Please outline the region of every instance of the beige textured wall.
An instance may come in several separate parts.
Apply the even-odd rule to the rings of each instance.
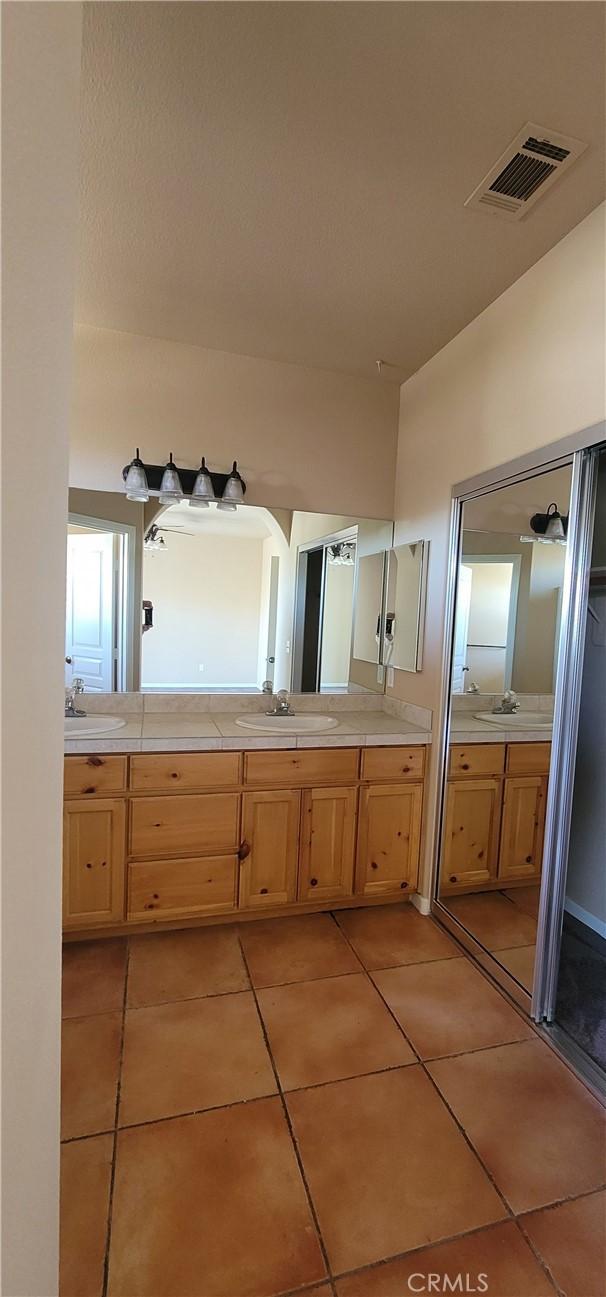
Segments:
[[[2,4],[3,302],[2,519],[2,1203],[2,1294],[6,1297],[53,1297],[57,1293],[60,1027],[62,720],[69,400],[71,377],[74,279],[76,239],[81,7],[78,3],[25,3]]]
[[[407,701],[436,709],[439,701],[451,486],[456,482],[602,421],[606,416],[604,298],[605,267],[604,204],[580,224],[401,388],[398,458],[396,481],[396,543],[422,538],[430,540],[424,670],[417,676],[397,672],[393,692]],[[422,886],[428,889],[429,852]]]
[[[249,489],[248,502],[281,508],[359,514],[365,517],[393,517],[393,494],[397,439],[398,387],[371,375],[368,379],[199,348],[169,341],[83,326],[76,329],[76,363],[70,461],[70,485],[99,490],[120,490],[122,469],[138,444],[147,462],[164,462],[171,448],[179,465],[196,467],[203,452],[210,467],[227,468],[236,457]]]

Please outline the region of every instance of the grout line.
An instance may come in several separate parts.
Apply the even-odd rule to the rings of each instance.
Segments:
[[[558,1297],[566,1297],[566,1294],[557,1282],[555,1276],[542,1256],[537,1247],[528,1235],[521,1222],[520,1218],[516,1216],[515,1221],[516,1227],[530,1249],[538,1263],[548,1279],[553,1285]]]
[[[107,1223],[102,1292],[101,1297],[107,1297],[111,1239],[113,1206],[116,1166],[118,1125],[124,1045],[127,993],[130,956],[130,946],[127,940],[127,945],[122,1010],[122,1015],[120,1049],[117,1080],[113,1138],[112,1163],[111,1168]]]
[[[259,1004],[255,988],[251,987],[263,1036],[274,1074],[280,1101],[307,1199],[310,1212],[315,1227],[326,1272],[333,1295],[335,1291],[332,1272],[326,1248],[321,1231],[319,1221],[296,1140],[284,1093],[270,1043],[268,1034]],[[240,940],[241,951],[247,972],[250,978],[250,972],[245,953]],[[318,1280],[319,1285],[327,1280]]]
[[[436,1093],[458,1128],[470,1150],[489,1180],[506,1209],[507,1215],[511,1218],[515,1217],[513,1211],[496,1182],[492,1174],[486,1166],[458,1118],[442,1094],[418,1051],[391,1009],[381,992],[367,973],[370,984],[374,986],[380,998],[415,1055],[424,1072]],[[348,935],[344,934],[346,941]]]

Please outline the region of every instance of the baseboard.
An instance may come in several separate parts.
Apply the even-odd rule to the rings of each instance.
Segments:
[[[568,898],[565,901],[564,908],[572,917],[591,929],[606,940],[606,922],[602,921],[579,905]]]
[[[429,915],[431,911],[431,903],[429,898],[424,897],[417,893],[413,893],[410,898],[411,902],[420,913],[425,916]]]

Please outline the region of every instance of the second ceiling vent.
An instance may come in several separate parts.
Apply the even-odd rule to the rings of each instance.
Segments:
[[[556,181],[588,147],[584,142],[527,122],[466,201],[465,206],[499,215],[510,220],[520,220]]]

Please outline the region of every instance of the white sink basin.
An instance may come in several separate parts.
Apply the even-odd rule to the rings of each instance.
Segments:
[[[126,723],[124,718],[117,716],[106,716],[97,714],[80,717],[65,717],[64,726],[64,738],[82,738],[92,736],[99,736],[122,728]]]
[[[271,716],[255,713],[236,718],[236,724],[246,729],[259,733],[275,733],[287,735],[301,735],[323,732],[335,728],[339,723],[338,718],[317,714],[306,714],[290,716],[286,715]]]
[[[520,711],[512,714],[500,713],[496,714],[491,712],[476,713],[475,718],[510,730],[521,729],[534,730],[552,730],[553,718],[549,713],[543,712]]]

